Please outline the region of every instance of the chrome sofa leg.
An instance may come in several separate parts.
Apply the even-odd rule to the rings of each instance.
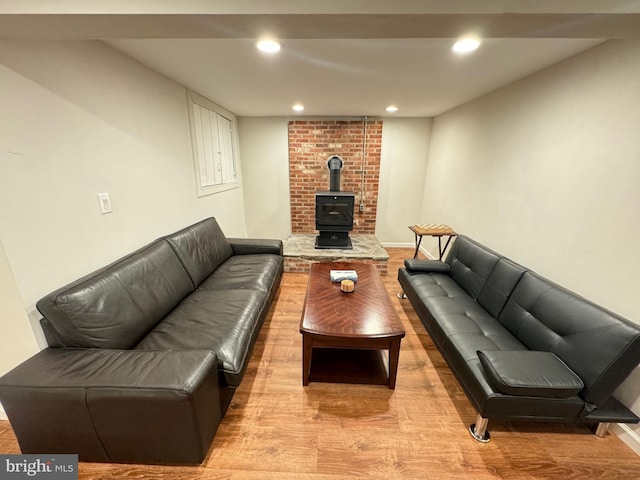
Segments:
[[[607,434],[609,427],[610,424],[607,422],[602,422],[597,424],[595,431],[595,435],[601,438],[604,438]]]
[[[475,424],[471,424],[469,427],[469,431],[473,438],[479,442],[486,443],[490,441],[490,435],[487,429],[489,418],[485,418],[478,414]]]
[[[404,291],[403,290],[396,294],[397,298],[402,299],[406,299],[407,297]]]

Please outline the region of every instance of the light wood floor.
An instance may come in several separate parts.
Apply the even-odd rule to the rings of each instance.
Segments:
[[[585,427],[551,424],[490,422],[491,443],[481,445],[468,435],[467,426],[475,420],[475,412],[428,336],[408,301],[394,298],[398,288],[396,273],[404,258],[412,255],[411,249],[390,249],[389,275],[383,277],[389,294],[408,334],[402,343],[396,389],[392,392],[387,387],[315,383],[301,387],[301,336],[298,331],[307,278],[306,274],[285,273],[279,294],[260,336],[247,372],[219,429],[207,458],[200,467],[171,467],[80,463],[79,479],[107,479],[116,478],[141,479],[338,480],[360,478],[401,479],[457,479],[465,476],[470,479],[640,479],[640,458],[613,434],[599,439]],[[0,453],[20,453],[9,422],[0,422]]]

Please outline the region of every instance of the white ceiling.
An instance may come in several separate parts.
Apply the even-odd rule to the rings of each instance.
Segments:
[[[304,116],[385,116],[384,107],[392,103],[400,107],[395,116],[433,116],[577,54],[608,39],[640,38],[640,0],[468,0],[244,0],[205,2],[198,0],[112,0],[108,1],[90,0],[31,0],[27,2],[0,0],[0,38],[37,39],[101,40],[241,116],[291,116],[294,102],[305,104]],[[470,32],[485,38],[479,50],[463,57],[455,56],[450,49],[454,39]],[[255,49],[255,40],[266,34],[282,39],[282,52],[267,58]]]
[[[385,107],[391,104],[398,106],[397,116],[427,117],[436,115],[589,48],[602,41],[590,39],[487,39],[476,52],[462,56],[451,53],[452,39],[291,39],[282,41],[282,49],[277,55],[267,56],[255,50],[255,39],[158,39],[154,40],[115,40],[107,42],[119,50],[221,105],[240,116],[289,116],[293,103],[300,102],[306,107],[302,115],[325,116],[381,116],[386,114]]]

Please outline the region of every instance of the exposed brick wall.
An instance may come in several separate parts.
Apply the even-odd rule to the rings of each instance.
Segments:
[[[344,163],[341,173],[341,190],[356,192],[353,234],[374,234],[376,218],[380,165],[382,130],[382,120],[366,120],[366,151],[364,161],[364,184],[362,180],[364,124],[362,120],[347,121],[341,120],[297,120],[289,122],[288,134],[291,205],[291,221],[292,233],[315,233],[315,192],[319,190],[329,190],[329,170],[327,166],[328,159],[334,155],[340,156]],[[359,212],[359,203],[365,204],[365,212]]]

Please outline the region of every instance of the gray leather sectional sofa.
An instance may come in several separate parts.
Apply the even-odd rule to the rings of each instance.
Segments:
[[[639,418],[613,397],[614,391],[640,362],[640,326],[604,309],[506,258],[465,236],[458,236],[445,262],[426,260],[407,260],[398,273],[399,282],[423,324],[478,413],[476,423],[470,426],[470,432],[478,441],[489,441],[488,420],[534,420],[584,423],[596,426],[596,435],[606,435],[609,422],[637,423]]]
[[[36,304],[44,318],[40,321],[50,346],[0,378],[0,400],[16,434],[23,453],[75,453],[83,461],[178,464],[198,464],[204,459],[236,388],[241,382],[258,335],[279,286],[283,271],[282,241],[276,240],[227,239],[212,217],[175,233],[159,239],[135,252],[48,295]]]

